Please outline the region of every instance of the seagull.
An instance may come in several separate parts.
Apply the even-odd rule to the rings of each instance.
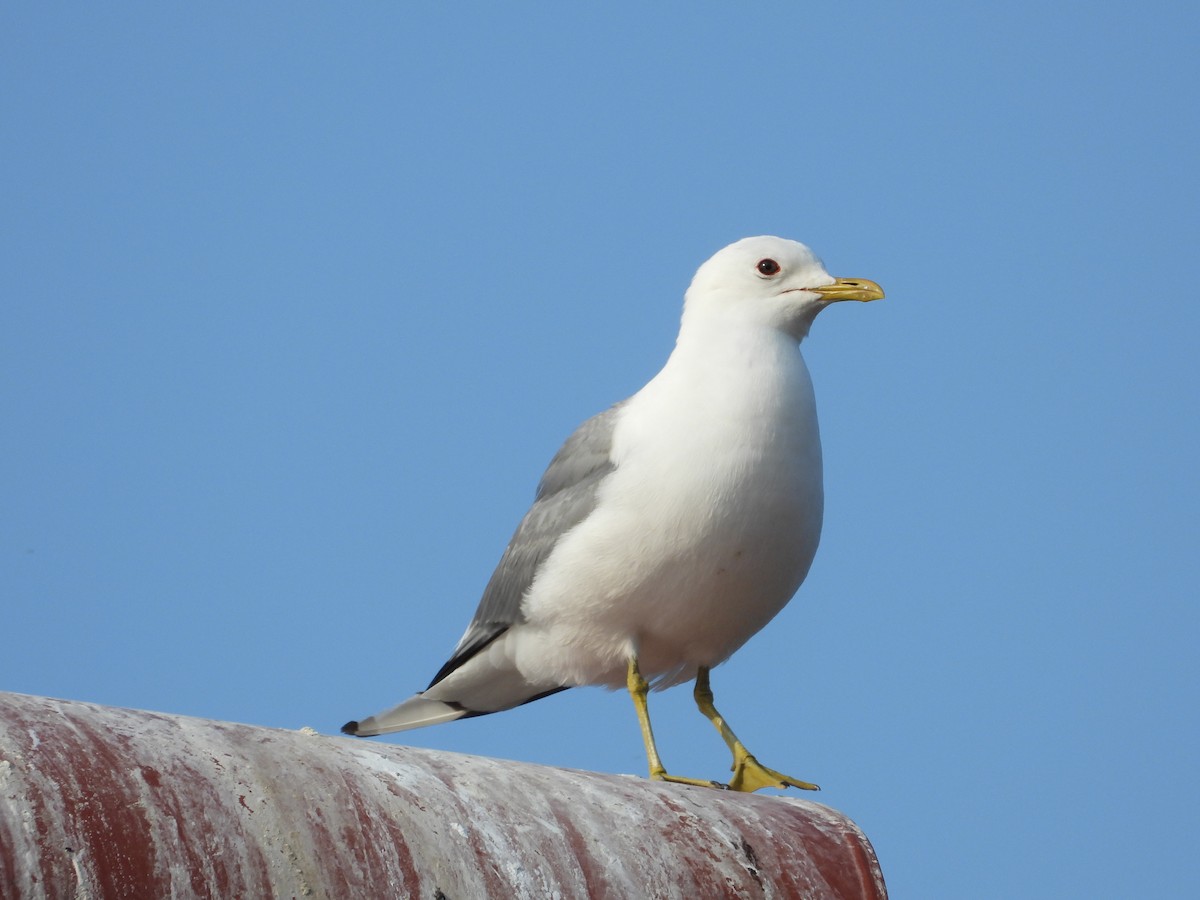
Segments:
[[[661,371],[639,392],[586,421],[567,439],[544,473],[534,499],[499,561],[468,628],[428,687],[393,708],[342,726],[347,735],[372,736],[507,710],[575,686],[598,685],[629,690],[638,718],[652,780],[747,791],[768,787],[820,788],[768,768],[751,755],[715,708],[709,673],[769,622],[800,588],[817,551],[823,516],[822,459],[813,385],[799,348],[817,314],[835,301],[882,299],[880,285],[862,278],[832,278],[808,246],[774,236],[744,238],[722,249],[699,267],[686,293],[677,343]],[[715,726],[734,757],[728,784],[668,774],[659,755],[649,717],[647,694],[692,680],[697,707]]]

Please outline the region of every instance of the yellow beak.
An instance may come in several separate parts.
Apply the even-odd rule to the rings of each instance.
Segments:
[[[834,283],[818,287],[806,288],[807,291],[818,294],[828,301],[856,300],[866,302],[884,298],[884,290],[876,283],[867,279],[855,278],[837,278]]]

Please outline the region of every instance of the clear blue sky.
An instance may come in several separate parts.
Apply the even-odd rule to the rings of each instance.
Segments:
[[[764,762],[826,787],[819,799],[851,814],[873,839],[895,898],[1185,896],[1200,878],[1194,843],[1198,772],[1197,455],[1198,7],[1193,3],[833,4],[431,4],[5,4],[0,13],[0,423],[0,689],[329,733],[424,686],[456,641],[549,456],[580,420],[640,388],[670,352],[683,291],[697,264],[728,241],[771,232],[810,243],[834,273],[881,281],[887,301],[828,309],[804,347],[818,390],[826,454],[827,514],[822,550],[796,601],[713,677],[719,705]],[[400,736],[410,744],[610,772],[644,772],[644,756],[628,697],[587,688],[506,713]],[[665,762],[681,774],[720,776],[728,763],[724,748],[682,688],[653,699]]]

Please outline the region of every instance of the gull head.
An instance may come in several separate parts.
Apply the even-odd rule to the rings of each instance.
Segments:
[[[731,327],[739,323],[775,328],[799,340],[806,335],[816,314],[832,303],[847,300],[869,301],[883,298],[884,292],[875,282],[859,278],[836,278],[827,273],[820,259],[803,243],[772,236],[743,238],[717,252],[699,268],[686,294],[683,321],[702,320]]]

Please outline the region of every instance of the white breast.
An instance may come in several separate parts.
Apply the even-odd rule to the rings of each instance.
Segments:
[[[517,665],[534,682],[556,677],[568,683],[623,683],[626,655],[636,647],[643,673],[665,684],[690,678],[698,665],[713,666],[727,658],[782,608],[807,574],[819,541],[823,504],[820,443],[811,381],[796,343],[773,329],[759,329],[680,342],[664,370],[624,407],[614,435],[613,456],[616,468],[602,486],[595,512],[561,541],[526,596],[527,633],[514,649]]]

